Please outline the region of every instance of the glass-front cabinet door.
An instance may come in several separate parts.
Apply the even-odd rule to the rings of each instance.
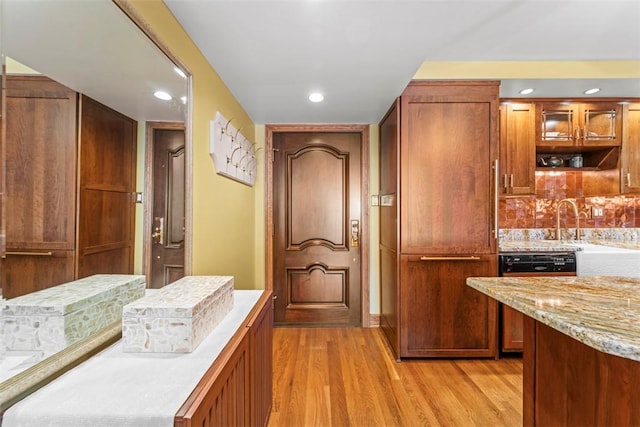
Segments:
[[[620,145],[620,138],[621,128],[620,130],[621,105],[614,103],[595,103],[582,105],[582,117],[581,138],[584,145]]]
[[[559,103],[555,104],[544,103],[539,105],[540,111],[540,124],[541,134],[538,140],[538,145],[545,146],[571,146],[575,145],[577,124],[579,117],[577,106],[570,104],[563,104]]]
[[[585,146],[619,146],[621,130],[621,106],[614,102],[594,102],[590,103],[538,103],[539,113],[539,125],[540,133],[537,144],[538,146],[555,147]]]

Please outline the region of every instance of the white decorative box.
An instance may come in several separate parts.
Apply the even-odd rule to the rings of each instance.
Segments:
[[[145,292],[145,277],[141,275],[100,274],[70,282],[4,301],[1,318],[3,347],[8,350],[39,350],[47,352],[57,352],[78,341],[89,336],[121,318],[122,307],[128,303],[144,296]]]
[[[139,300],[133,302],[123,307],[122,326],[122,343],[124,352],[156,352],[185,353],[193,351],[233,308],[233,295],[234,285],[232,276],[186,276]]]

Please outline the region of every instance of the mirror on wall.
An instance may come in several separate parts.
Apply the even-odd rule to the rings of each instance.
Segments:
[[[3,80],[9,87],[3,87],[3,101],[12,88],[12,78],[29,83],[30,79],[51,81],[61,85],[80,95],[78,99],[90,98],[137,123],[137,151],[141,154],[145,145],[145,123],[152,122],[188,123],[186,116],[188,109],[188,78],[112,0],[42,2],[11,0],[2,0],[0,4],[0,47],[6,74]],[[12,356],[10,351],[0,351],[0,411],[17,398],[54,373],[96,348],[118,338],[119,325],[112,326],[74,346],[53,356],[42,353],[16,355],[19,363],[9,360]],[[0,239],[2,258],[0,266],[0,277],[4,278],[7,269],[3,268],[7,258],[6,237],[11,235],[14,224],[4,214],[7,207],[7,182],[17,181],[4,177],[8,173],[22,173],[25,169],[15,165],[7,169],[6,158],[2,158],[2,200]],[[53,249],[30,247],[23,252],[13,249],[14,254],[25,259],[44,257],[27,256],[31,253],[57,254],[66,252],[61,243],[57,242]],[[42,131],[46,151],[59,132],[58,126],[50,126]],[[6,114],[3,102],[3,145],[6,137],[4,130],[16,128],[8,121],[15,120],[16,114]],[[48,167],[57,168],[74,167],[53,161]],[[166,93],[172,99],[161,99],[153,95],[158,91]],[[144,168],[144,157],[138,154],[137,169]],[[42,207],[40,201],[33,199],[34,210]],[[63,228],[55,221],[48,229]],[[36,266],[31,274],[43,273]],[[35,114],[43,114],[39,108],[33,108]],[[137,228],[136,233],[140,237],[143,231]],[[27,195],[19,199],[26,204]],[[136,245],[142,245],[142,239],[138,238]],[[56,180],[50,179],[48,184],[54,185]],[[49,157],[45,153],[42,157],[44,162]],[[33,280],[25,274],[24,281]],[[47,89],[39,90],[48,96]],[[44,217],[53,213],[43,212]]]

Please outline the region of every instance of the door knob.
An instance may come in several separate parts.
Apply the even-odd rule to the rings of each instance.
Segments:
[[[354,247],[358,247],[359,245],[359,221],[357,220],[352,220],[351,223],[351,246]]]
[[[153,243],[161,244],[162,246],[163,242],[164,219],[163,217],[155,217],[154,220],[154,230],[151,236],[153,240]]]

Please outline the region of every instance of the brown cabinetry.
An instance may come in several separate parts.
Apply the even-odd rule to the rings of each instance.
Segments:
[[[633,103],[624,107],[623,120],[623,138],[621,162],[621,171],[622,193],[640,193],[640,103]]]
[[[401,259],[402,282],[401,305],[401,355],[416,357],[453,357],[457,356],[472,357],[491,357],[495,355],[497,322],[497,301],[489,298],[466,285],[466,277],[497,276],[495,259],[494,255],[449,257],[403,255]]]
[[[4,298],[11,298],[96,273],[131,273],[133,265],[133,230],[134,204],[132,198],[135,182],[136,122],[43,76],[6,76],[6,105],[4,146],[6,154],[2,166],[5,176],[3,206],[6,233],[5,256],[2,260],[2,290]]]
[[[496,356],[497,308],[488,298],[466,287],[465,278],[471,276],[495,276],[497,271],[496,234],[498,127],[498,82],[445,82],[415,81],[409,85],[380,124],[381,243],[380,248],[381,278],[381,326],[398,357]]]
[[[2,261],[2,292],[6,299],[74,279],[76,194],[76,141],[77,93],[45,77],[28,77],[6,76],[6,128],[4,169],[6,178],[4,204],[6,234],[5,257]]]
[[[536,105],[531,103],[509,103],[501,104],[500,111],[500,181],[501,195],[526,195],[535,194],[536,140]]]
[[[596,101],[583,103],[575,102],[541,101],[536,104],[539,111],[537,118],[537,160],[540,167],[553,156],[562,160],[562,167],[569,167],[571,158],[579,155],[583,158],[582,166],[570,168],[573,170],[604,170],[617,169],[622,135],[622,106],[616,101]]]
[[[232,426],[266,426],[271,411],[272,401],[272,370],[273,304],[270,291],[265,293],[250,316],[249,322],[236,333],[176,414],[174,421],[174,427],[211,426],[225,425]]]
[[[501,331],[501,352],[522,352],[524,345],[523,327],[524,315],[520,312],[500,303]]]
[[[538,141],[538,146],[561,147],[619,146],[621,142],[621,120],[622,112],[621,105],[616,102],[592,102],[588,103],[564,102],[539,102],[540,113],[539,117],[540,123],[538,127],[540,134]]]

